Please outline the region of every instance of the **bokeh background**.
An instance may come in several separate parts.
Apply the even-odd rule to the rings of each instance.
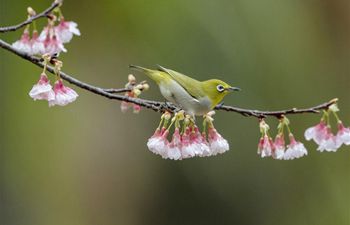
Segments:
[[[0,134],[0,224],[13,225],[97,225],[195,224],[324,225],[350,225],[350,146],[343,147],[336,153],[318,153],[315,144],[308,141],[309,156],[295,161],[279,161],[257,157],[256,151],[259,133],[257,120],[232,113],[218,112],[215,118],[216,127],[229,141],[232,149],[226,154],[209,158],[198,158],[176,162],[162,159],[147,150],[146,143],[157,125],[160,115],[145,109],[139,115],[121,113],[119,102],[109,100],[77,88],[80,96],[76,102],[65,107],[48,108],[47,102],[34,102],[27,94],[42,70],[6,51],[0,49],[0,114],[1,127]],[[201,0],[162,1],[158,0],[100,0],[72,1],[66,0],[63,9],[65,17],[78,23],[82,36],[76,37],[67,45],[68,53],[60,55],[64,63],[63,70],[86,82],[104,87],[121,87],[125,85],[130,63],[151,67],[158,64],[189,74],[198,79],[219,78],[242,88],[242,92],[226,97],[225,103],[241,107],[272,110],[293,107],[307,107],[338,97],[340,98],[341,118],[350,126],[350,1],[340,0],[221,0],[217,1]],[[30,5],[38,12],[47,7],[51,1],[0,0],[0,22],[2,26],[15,24],[26,18],[26,7]],[[292,128],[297,138],[304,141],[303,131],[319,121],[320,115],[290,115]],[[150,91],[143,94],[144,98],[163,100],[153,82]],[[22,31],[0,35],[6,41],[13,42],[20,37]],[[272,128],[276,126],[276,120],[268,120]],[[135,74],[139,80],[147,79],[141,74]]]

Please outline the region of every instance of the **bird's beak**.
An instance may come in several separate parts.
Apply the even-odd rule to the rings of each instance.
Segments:
[[[226,89],[226,90],[231,91],[241,91],[241,89],[237,87],[229,87],[227,88]]]

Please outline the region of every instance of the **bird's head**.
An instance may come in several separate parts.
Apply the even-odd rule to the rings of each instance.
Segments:
[[[212,105],[212,107],[214,107],[221,102],[226,95],[231,92],[240,90],[240,88],[234,87],[233,87],[225,82],[217,79],[210,79],[212,80],[203,81],[203,89],[206,94],[211,101]]]

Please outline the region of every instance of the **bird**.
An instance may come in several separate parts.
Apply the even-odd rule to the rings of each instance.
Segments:
[[[144,73],[158,85],[161,93],[166,100],[176,105],[182,109],[188,114],[192,116],[201,116],[206,114],[215,108],[223,99],[228,93],[241,90],[239,89],[241,88],[233,87],[225,82],[218,79],[211,79],[203,81],[199,81],[188,76],[167,68],[157,65],[157,70],[149,69],[135,65],[128,65],[132,69]]]

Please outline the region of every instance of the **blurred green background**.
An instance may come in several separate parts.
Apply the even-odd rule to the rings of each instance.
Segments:
[[[343,147],[336,153],[318,153],[315,144],[308,141],[309,156],[298,160],[282,161],[260,158],[256,153],[259,133],[257,120],[232,113],[218,112],[215,119],[217,129],[230,141],[231,149],[228,153],[215,157],[175,161],[164,160],[148,151],[145,145],[158,123],[160,115],[145,109],[138,115],[121,113],[119,102],[109,100],[77,88],[80,96],[76,102],[65,107],[48,108],[47,102],[34,102],[27,94],[40,75],[41,69],[0,48],[1,101],[0,112],[0,224],[13,225],[97,225],[195,224],[324,225],[350,225],[350,146]],[[68,53],[60,55],[64,63],[63,71],[74,75],[80,80],[103,87],[122,87],[126,82],[129,63],[151,67],[158,64],[189,74],[198,79],[220,78],[242,88],[242,92],[226,97],[225,103],[241,107],[272,110],[293,107],[308,107],[339,96],[340,116],[350,126],[350,1],[342,0],[222,0],[216,1],[190,0],[165,1],[155,0],[100,0],[72,1],[66,0],[62,10],[66,19],[77,21],[82,34],[66,46]],[[47,7],[51,1],[0,0],[0,26],[16,24],[26,18],[26,7],[30,5],[38,12]],[[289,117],[296,137],[304,142],[303,131],[319,121],[320,115],[297,115]],[[145,98],[162,100],[157,87],[151,82],[151,90],[143,94]],[[0,38],[12,43],[20,37],[22,31],[0,34]],[[272,127],[276,126],[276,120],[268,120]],[[146,79],[142,74],[136,74],[139,80]]]

